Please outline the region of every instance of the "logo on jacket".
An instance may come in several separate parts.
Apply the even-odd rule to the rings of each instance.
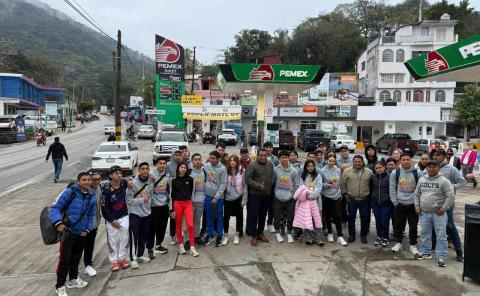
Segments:
[[[433,73],[441,71],[446,70],[449,68],[448,64],[444,57],[437,52],[436,51],[432,51],[427,54],[427,58],[425,61],[425,66],[427,69],[429,73]]]
[[[156,44],[155,49],[155,54],[156,62],[165,63],[174,63],[178,61],[180,57],[180,50],[177,45],[177,44],[172,41],[168,39],[166,39],[160,44]]]
[[[272,65],[264,64],[260,64],[257,69],[253,68],[251,71],[249,75],[249,80],[269,81],[273,80],[274,78],[274,72],[271,66]]]

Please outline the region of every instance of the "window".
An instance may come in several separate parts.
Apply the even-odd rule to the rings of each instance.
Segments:
[[[406,94],[406,101],[410,102],[411,100],[411,91],[407,91]]]
[[[307,120],[301,120],[300,123],[300,131],[304,131],[306,129],[314,129],[314,131],[317,127],[317,121]]]
[[[395,83],[403,83],[404,81],[404,75],[406,74],[395,74]]]
[[[396,62],[404,62],[405,57],[405,53],[403,49],[398,49],[396,52]]]
[[[423,37],[429,36],[430,32],[429,31],[429,27],[424,27],[422,28],[421,29],[421,36],[425,36]]]
[[[418,134],[421,136],[423,135],[423,127],[421,126],[419,126]],[[419,140],[418,144],[424,144],[426,143],[422,143],[425,141],[423,140]]]
[[[397,90],[396,89],[393,93],[393,101],[400,102],[401,100],[401,91]]]
[[[428,102],[430,102],[430,91],[426,91],[425,101]]]
[[[436,91],[435,96],[435,102],[445,102],[445,91],[441,90],[437,90],[439,91]]]
[[[251,120],[251,131],[256,132],[258,123],[257,124],[257,120]]]
[[[361,71],[364,71],[365,69],[365,62],[364,60],[361,64]]]
[[[396,75],[392,74],[380,74],[381,76],[381,82],[384,83],[393,83],[394,81],[394,76]]]
[[[419,90],[415,90],[414,93],[413,98],[413,102],[424,102],[424,95],[423,91]]]
[[[392,50],[388,49],[387,49],[382,52],[382,62],[393,62],[394,58],[394,54]]]
[[[389,101],[391,100],[391,95],[389,91],[385,90],[384,90],[380,92],[379,99],[380,102]]]
[[[436,33],[437,39],[437,41],[446,41],[446,29],[442,28],[438,28],[440,29],[437,29],[437,35]]]

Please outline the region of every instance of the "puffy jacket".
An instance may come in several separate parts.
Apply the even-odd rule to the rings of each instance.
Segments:
[[[380,205],[385,203],[390,202],[390,195],[389,188],[390,178],[389,173],[385,172],[380,175],[376,174],[372,176],[371,183],[371,191],[372,189],[371,200],[376,203]]]
[[[66,214],[68,217],[69,225],[65,225],[70,228],[70,232],[73,234],[78,235],[82,232],[89,232],[94,228],[93,219],[96,214],[96,199],[95,194],[86,193],[82,193],[78,184],[75,184],[69,188],[65,189],[51,209],[50,220],[55,227],[63,223],[62,218],[62,211],[72,195],[72,190],[75,190],[76,195],[66,210]]]
[[[315,228],[322,228],[322,223],[320,213],[317,202],[313,200],[307,198],[307,193],[309,192],[309,188],[305,185],[301,185],[295,193],[293,198],[296,200],[295,211],[293,226],[298,228],[312,230]]]

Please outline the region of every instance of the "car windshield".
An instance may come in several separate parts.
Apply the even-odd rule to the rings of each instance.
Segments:
[[[408,140],[412,138],[407,134],[393,134],[393,138],[396,139],[406,139]]]
[[[144,129],[153,130],[153,126],[147,125],[143,125],[139,128],[142,129]]]
[[[127,146],[123,144],[118,144],[120,145],[102,145],[98,148],[97,152],[122,152],[127,151]]]
[[[166,141],[183,142],[187,142],[183,133],[161,133],[160,136],[159,141]]]
[[[235,132],[233,131],[222,131],[221,134],[234,135],[235,135]]]
[[[309,131],[308,136],[315,137],[325,137],[325,134],[322,132],[310,132]]]

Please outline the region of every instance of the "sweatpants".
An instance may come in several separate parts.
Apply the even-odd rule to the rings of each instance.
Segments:
[[[394,208],[395,222],[394,228],[395,238],[396,243],[402,243],[403,239],[403,233],[405,229],[407,221],[409,226],[409,237],[410,245],[417,245],[417,227],[419,220],[419,216],[416,214],[414,205],[405,205],[399,204]]]
[[[122,259],[126,259],[127,257],[129,246],[129,216],[124,216],[116,221],[120,224],[120,228],[115,228],[110,222],[106,222],[106,226],[108,254],[109,259],[111,263],[117,262]]]
[[[84,262],[84,266],[93,265],[93,254],[95,241],[97,233],[97,229],[93,229],[93,230],[89,232],[85,238],[84,249],[83,256]]]
[[[323,202],[323,212],[324,214],[326,227],[329,234],[333,234],[332,227],[332,219],[335,224],[337,236],[343,236],[342,227],[342,213],[341,204],[342,198],[338,198],[336,201],[327,197],[323,196],[322,198]]]
[[[268,208],[270,204],[270,200],[269,196],[254,195],[249,193],[247,205],[247,215],[246,234],[249,236],[257,236],[263,234],[266,218]]]
[[[150,224],[150,215],[145,217],[141,217],[134,214],[129,215],[130,239],[130,259],[133,260],[144,255],[146,241],[148,237]]]
[[[214,235],[214,221],[213,217],[212,208],[216,208],[217,218],[216,224],[217,226],[216,232],[218,238],[222,238],[223,236],[223,229],[224,231],[223,222],[223,209],[224,199],[218,199],[215,205],[215,207],[212,207],[211,201],[213,200],[213,196],[206,195],[205,198],[205,209],[207,217],[207,233],[210,237]]]
[[[204,212],[203,212],[201,228],[200,232],[200,236],[201,236],[207,232],[207,215],[205,207],[204,208]],[[212,208],[211,207],[212,211],[214,230],[216,232],[217,230],[217,215],[216,210],[213,206]]]
[[[243,209],[241,205],[241,198],[237,198],[239,199],[233,201],[225,200],[224,203],[224,215],[223,219],[224,233],[228,235],[229,229],[230,216],[234,216],[236,220],[236,232],[239,233],[240,238],[243,234]]]
[[[276,232],[285,232],[285,226],[286,224],[288,234],[291,234],[293,229],[293,222],[295,211],[295,201],[293,198],[289,200],[284,202],[279,200],[276,197],[273,201],[274,225]]]
[[[151,206],[150,225],[149,232],[146,244],[147,250],[153,250],[154,247],[162,245],[165,235],[169,217],[170,213],[168,205],[163,206]]]
[[[60,242],[59,249],[60,254],[59,256],[59,260],[56,271],[57,277],[56,289],[61,287],[65,285],[66,279],[68,274],[70,280],[78,279],[78,268],[82,255],[85,241],[85,237],[84,237],[70,233],[68,230],[65,230],[62,235]]]
[[[177,222],[176,225],[176,231],[177,241],[178,245],[183,244],[184,240],[183,241],[182,223],[184,216],[187,226],[189,239],[191,247],[194,247],[195,243],[194,237],[193,218],[193,211],[192,200],[186,201],[175,201],[174,204],[175,218]]]
[[[371,207],[373,211],[375,218],[376,226],[377,238],[388,239],[389,239],[389,230],[390,218],[392,214],[391,211],[391,206],[390,202],[382,203],[384,204],[379,204],[376,202],[372,200],[371,203]]]

